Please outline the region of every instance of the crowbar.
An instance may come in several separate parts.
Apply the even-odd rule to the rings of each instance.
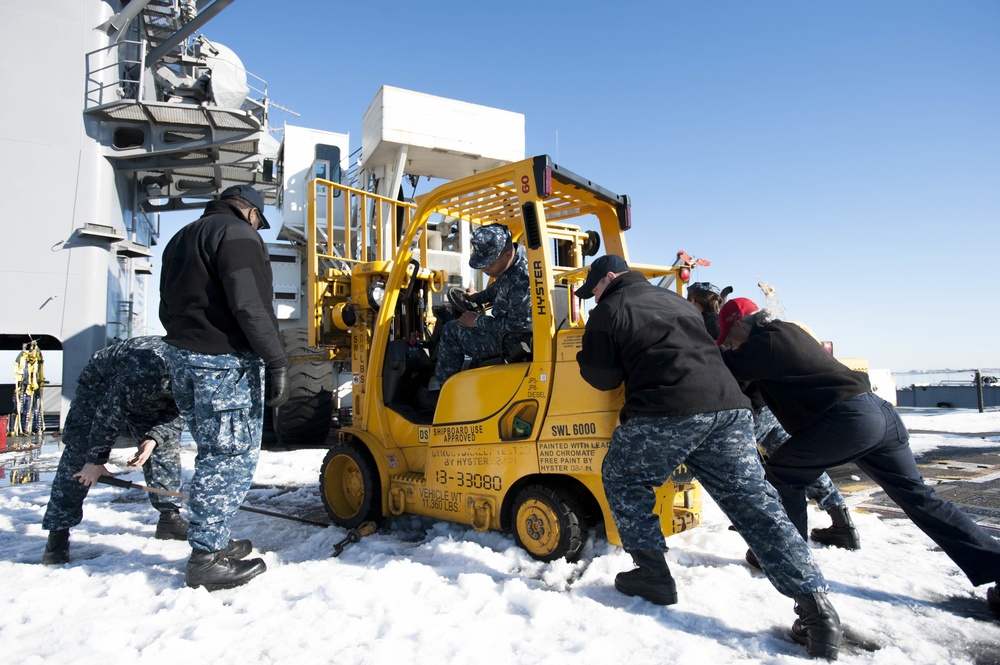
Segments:
[[[101,476],[98,480],[98,482],[122,488],[143,490],[149,493],[161,494],[182,499],[188,499],[190,495],[146,486],[117,478],[113,476]],[[243,505],[237,507],[241,510],[273,517],[290,520],[321,527],[327,527],[332,525],[327,523],[261,509]]]
[[[343,550],[347,545],[359,542],[362,537],[373,534],[377,528],[375,522],[371,521],[365,521],[357,527],[348,531],[346,537],[335,545],[331,557],[339,557]]]

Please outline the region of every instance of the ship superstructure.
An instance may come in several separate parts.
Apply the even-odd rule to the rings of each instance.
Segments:
[[[151,248],[158,241],[160,213],[198,209],[228,186],[245,182],[262,190],[269,204],[276,200],[273,163],[278,144],[268,133],[266,83],[248,74],[233,51],[199,34],[204,25],[234,0],[48,0],[44,2],[10,2],[0,5],[0,57],[4,63],[5,104],[0,105],[2,245],[6,253],[0,273],[8,295],[0,322],[0,413],[5,412],[13,389],[13,360],[24,344],[36,339],[46,358],[46,411],[51,415],[65,412],[80,371],[92,354],[112,340],[146,333],[146,298],[153,269]]]

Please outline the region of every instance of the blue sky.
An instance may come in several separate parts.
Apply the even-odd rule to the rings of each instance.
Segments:
[[[872,367],[905,370],[1000,366],[993,339],[1000,326],[1000,297],[996,294],[1000,234],[1000,3],[968,1],[713,1],[426,3],[237,0],[203,29],[206,36],[235,50],[249,71],[267,81],[271,100],[302,115],[272,114],[272,121],[352,134],[352,149],[359,147],[363,112],[383,84],[523,113],[526,118],[526,155],[550,153],[559,164],[633,199],[630,258],[641,263],[671,263],[678,249],[713,262],[692,278],[735,287],[734,295],[762,301],[758,279],[774,286],[789,319],[805,322],[842,357],[866,357]],[[164,216],[165,237],[187,218]]]

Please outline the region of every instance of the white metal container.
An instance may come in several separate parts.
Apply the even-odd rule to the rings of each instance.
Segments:
[[[452,180],[524,158],[524,118],[522,114],[383,85],[364,114],[362,130],[362,168],[378,171],[380,167],[394,164],[401,150],[406,150],[404,170],[407,174]]]

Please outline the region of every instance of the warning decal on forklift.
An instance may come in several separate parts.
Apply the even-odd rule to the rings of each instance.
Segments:
[[[600,472],[600,467],[604,457],[603,452],[608,446],[608,442],[600,441],[550,441],[552,442],[538,442],[539,471],[545,473],[589,473]]]
[[[430,440],[430,426],[419,426],[418,429],[418,443],[428,443]]]
[[[482,435],[484,431],[483,425],[475,425],[469,426],[464,425],[460,426],[455,426],[435,427],[435,436],[441,436],[444,443],[465,442],[475,442],[478,435]]]
[[[566,335],[560,335],[558,339],[559,343],[557,350],[557,360],[564,362],[575,362],[577,353],[582,349],[582,334],[568,334]]]
[[[423,507],[428,509],[452,512],[458,512],[462,504],[462,492],[455,492],[439,489],[420,488],[419,491]]]

